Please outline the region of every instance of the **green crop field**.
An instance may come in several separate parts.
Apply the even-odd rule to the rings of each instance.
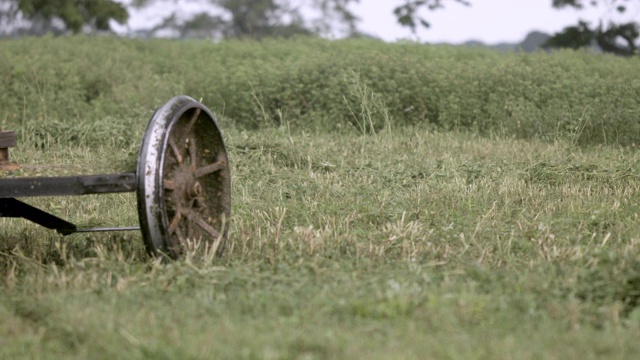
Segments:
[[[0,128],[16,130],[19,143],[10,154],[23,168],[0,176],[47,176],[133,171],[144,129],[155,108],[179,93],[199,99],[217,115],[231,158],[233,205],[228,247],[221,258],[208,253],[196,241],[183,259],[169,263],[147,257],[140,233],[106,233],[63,237],[20,219],[0,219],[0,358],[193,359],[545,359],[636,358],[640,350],[640,156],[640,60],[576,52],[510,54],[474,49],[358,41],[297,40],[222,43],[119,39],[107,37],[47,37],[0,40]],[[138,220],[134,193],[95,196],[31,198],[25,201],[83,226],[135,226]]]

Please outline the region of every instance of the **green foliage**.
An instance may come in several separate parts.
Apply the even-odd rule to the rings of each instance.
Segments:
[[[348,34],[355,34],[355,22],[357,18],[347,6],[355,0],[315,0],[307,1],[302,5],[290,0],[210,0],[208,4],[217,8],[222,15],[214,15],[204,12],[195,15],[186,21],[177,18],[175,13],[171,13],[158,25],[153,28],[142,30],[151,36],[160,30],[175,30],[183,37],[249,38],[258,39],[273,37],[279,37],[288,38],[293,36],[327,34],[338,24],[346,28]],[[132,5],[136,7],[154,6],[161,7],[176,7],[175,1],[169,0],[134,0]],[[320,14],[313,19],[312,13]]]
[[[640,87],[639,58],[625,59],[577,51],[525,54],[506,54],[485,50],[411,44],[389,44],[365,40],[326,41],[304,38],[285,41],[231,41],[222,43],[130,40],[103,37],[59,38],[3,40],[0,47],[0,120],[5,128],[38,127],[42,121],[72,124],[92,119],[129,118],[132,109],[152,109],[175,95],[183,93],[201,99],[226,120],[244,128],[253,128],[286,126],[292,129],[316,129],[337,131],[354,127],[363,129],[363,104],[368,104],[374,118],[367,126],[377,131],[390,126],[426,125],[439,129],[467,130],[482,134],[548,140],[569,139],[577,145],[592,144],[635,145],[640,137],[640,124],[637,120],[640,107]],[[68,135],[49,130],[51,138],[61,138]]]
[[[120,23],[126,22],[128,15],[126,8],[121,3],[110,0],[64,0],[60,1],[40,0],[16,0],[18,3],[18,9],[24,14],[27,19],[43,19],[50,20],[54,18],[60,19],[64,24],[66,28],[76,33],[80,32],[85,24],[99,30],[110,30],[109,20],[114,20]]]
[[[551,37],[545,46],[559,48],[587,48],[597,45],[604,52],[625,56],[638,55],[637,41],[640,35],[638,22],[634,21],[622,24],[611,21],[605,21],[601,20],[599,26],[593,27],[589,24],[581,20],[576,26],[570,26]],[[427,29],[430,25],[426,18],[420,17],[420,10],[425,9],[433,10],[443,7],[443,0],[408,0],[403,4],[395,9],[394,13],[401,25],[411,28],[414,33],[419,24]],[[604,6],[609,8],[610,12],[627,13],[630,0],[611,0],[607,1],[589,0],[552,0],[552,7],[560,9],[566,7],[572,7],[576,9],[583,9],[587,6]],[[471,5],[472,2],[464,0],[454,0],[465,5]],[[609,23],[606,28],[602,26],[603,21]],[[631,0],[632,3],[638,0]],[[621,41],[625,45],[620,45]]]
[[[547,45],[553,47],[566,47],[570,48],[589,47],[596,45],[605,52],[623,56],[638,55],[638,47],[637,42],[639,35],[638,29],[639,25],[636,21],[621,24],[610,21],[606,28],[601,20],[599,26],[592,26],[588,23],[580,20],[578,26],[571,26],[566,28],[549,39]],[[578,9],[583,9],[587,6],[600,6],[604,4],[611,12],[616,11],[621,14],[627,12],[630,0],[595,1],[593,0],[553,0],[552,5],[556,8],[572,7]]]
[[[571,48],[575,49],[582,48],[589,48],[596,46],[605,52],[623,56],[628,56],[637,55],[637,50],[636,39],[639,37],[638,24],[634,23],[628,23],[617,25],[610,24],[605,30],[601,24],[598,28],[593,28],[586,22],[580,21],[578,25],[568,27],[551,37],[544,43],[543,47],[562,48]],[[626,45],[622,46],[618,45],[619,40],[626,42]]]
[[[414,33],[419,25],[426,28],[430,28],[430,24],[427,19],[419,15],[421,9],[426,8],[430,10],[438,9],[443,7],[443,0],[410,0],[399,6],[394,9],[394,15],[396,16],[397,20],[400,25],[409,27]],[[455,1],[464,5],[469,6],[469,2],[465,0],[455,0]]]
[[[565,28],[562,32],[556,34],[547,40],[543,46],[545,47],[568,48],[576,49],[588,47],[594,44],[595,34],[590,28],[587,22],[580,21],[578,25]]]

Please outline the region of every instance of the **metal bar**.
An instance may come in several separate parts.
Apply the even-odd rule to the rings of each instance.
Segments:
[[[55,196],[78,195],[110,193],[127,192],[134,192],[136,189],[136,173],[121,173],[119,174],[93,175],[87,175],[60,177],[5,178],[0,180],[0,198],[7,198],[37,196]]]
[[[49,229],[54,229],[59,233],[65,236],[76,232],[76,225],[54,215],[48,213],[30,205],[13,198],[0,198],[0,217],[5,217],[24,218]]]
[[[141,227],[107,227],[103,228],[83,228],[77,229],[74,231],[75,233],[94,232],[101,232],[122,231],[139,231]]]

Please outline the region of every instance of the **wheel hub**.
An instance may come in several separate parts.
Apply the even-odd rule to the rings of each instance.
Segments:
[[[191,169],[191,166],[185,165],[180,165],[174,172],[171,177],[173,178],[173,199],[176,206],[176,210],[179,211],[194,207],[199,207],[204,201],[200,201],[204,194],[203,187],[195,176],[195,171]]]

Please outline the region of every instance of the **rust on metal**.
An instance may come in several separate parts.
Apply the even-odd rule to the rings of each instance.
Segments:
[[[162,181],[165,199],[164,207],[166,212],[168,227],[167,231],[172,245],[172,251],[177,255],[181,253],[188,239],[201,238],[207,238],[213,241],[219,240],[224,232],[223,221],[225,210],[217,193],[223,182],[223,173],[229,171],[225,150],[220,144],[210,143],[212,129],[208,121],[202,121],[200,109],[195,109],[192,114],[185,114],[173,127],[168,139],[168,148],[165,152],[164,173]]]
[[[0,129],[0,171],[11,171],[19,169],[20,167],[17,163],[10,161],[9,154],[9,147],[15,147],[16,143],[16,136],[14,131],[4,131]]]

